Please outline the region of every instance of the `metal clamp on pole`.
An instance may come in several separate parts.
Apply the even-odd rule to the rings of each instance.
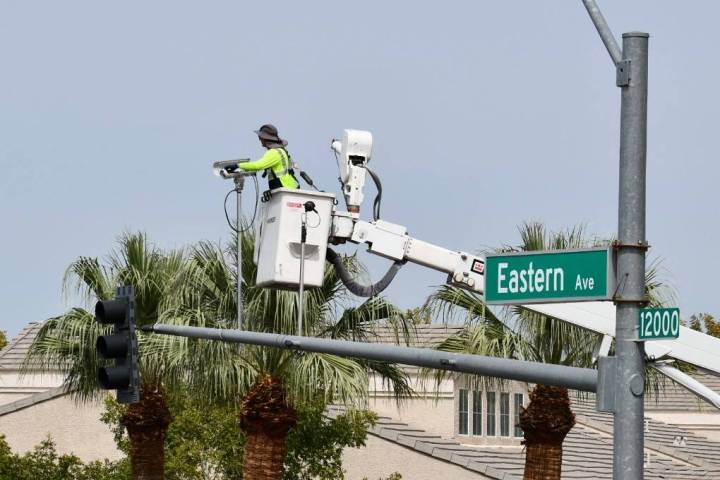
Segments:
[[[631,61],[627,59],[622,60],[616,64],[616,87],[625,87],[630,85],[631,75],[630,77],[631,67]]]
[[[616,409],[616,401],[617,363],[616,357],[598,357],[598,379],[596,399],[596,409],[600,412],[615,413]]]
[[[635,243],[622,243],[616,239],[612,244],[613,249],[617,250],[624,249],[636,249],[646,251],[650,249],[650,244],[646,242],[642,241]]]
[[[627,298],[620,296],[615,296],[611,299],[615,305],[622,304],[634,304],[642,306],[646,306],[649,302],[649,297],[633,298]]]

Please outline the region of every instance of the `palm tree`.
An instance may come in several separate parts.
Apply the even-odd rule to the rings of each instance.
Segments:
[[[399,400],[411,395],[408,377],[396,366],[375,362],[342,358],[333,355],[292,351],[157,335],[153,340],[152,356],[165,358],[150,363],[162,368],[165,378],[182,383],[210,402],[240,401],[240,424],[246,436],[244,452],[243,479],[250,480],[282,478],[287,435],[297,420],[296,405],[312,401],[337,402],[354,407],[364,407],[367,399],[368,374],[376,374],[390,385]],[[236,310],[235,288],[237,280],[234,265],[234,244],[225,251],[219,246],[201,242],[195,247],[182,279],[181,300],[162,317],[166,323],[217,328],[232,328]],[[321,287],[305,292],[304,309],[304,335],[332,338],[360,340],[372,338],[374,326],[382,322],[395,328],[398,339],[410,337],[412,327],[394,307],[379,297],[355,306],[349,303],[348,293],[332,268],[327,267]],[[254,331],[296,334],[297,292],[259,288],[254,285],[256,267],[252,261],[254,236],[243,231],[243,297],[245,328]],[[348,267],[359,271],[361,266],[352,258],[346,258]]]
[[[481,296],[452,286],[442,286],[428,299],[428,304],[447,321],[452,321],[458,313],[464,314],[465,328],[457,335],[449,338],[437,348],[447,351],[512,358],[548,363],[592,368],[595,347],[601,339],[599,335],[574,325],[521,308],[506,309],[502,318],[486,307]],[[526,455],[524,480],[560,479],[562,459],[562,444],[575,422],[567,389],[537,384],[530,393],[530,404],[519,414],[519,426],[523,430]],[[542,223],[526,223],[519,228],[521,243],[519,247],[503,247],[502,251],[520,251],[566,249],[608,245],[610,241],[587,238],[582,227],[556,232],[548,232]],[[666,289],[657,277],[657,268],[651,266],[646,273],[646,289],[653,305],[662,304]],[[479,386],[491,385],[499,380],[475,378],[470,380]],[[439,371],[435,375],[436,381],[441,381],[447,374]],[[649,376],[650,381],[657,382],[657,376]]]
[[[107,264],[103,265],[95,258],[81,257],[71,264],[65,273],[64,288],[66,293],[79,292],[86,305],[115,297],[114,285],[133,285],[136,291],[136,319],[138,325],[154,324],[173,293],[172,285],[179,272],[183,270],[184,255],[180,250],[166,254],[148,242],[146,234],[124,234],[119,240],[119,248],[109,255]],[[97,384],[97,370],[101,363],[96,353],[95,343],[98,336],[109,333],[111,327],[98,324],[86,307],[74,307],[62,315],[47,320],[42,326],[30,349],[23,368],[25,372],[36,369],[54,371],[60,368],[66,375],[63,385],[66,391],[79,401],[88,401],[104,395]],[[145,354],[147,344],[141,335],[139,339],[141,377],[141,401],[127,408],[122,420],[130,438],[132,479],[164,479],[164,438],[171,420],[162,379],[153,373],[160,371],[156,366],[150,367],[147,362],[155,358]]]

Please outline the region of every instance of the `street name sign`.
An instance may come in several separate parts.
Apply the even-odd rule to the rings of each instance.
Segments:
[[[507,253],[486,255],[485,276],[485,300],[487,304],[520,304],[572,302],[611,300],[615,290],[615,262],[612,248],[603,248]]]
[[[679,338],[680,322],[679,308],[644,308],[639,311],[638,326],[638,339],[643,340],[670,339],[675,339]]]

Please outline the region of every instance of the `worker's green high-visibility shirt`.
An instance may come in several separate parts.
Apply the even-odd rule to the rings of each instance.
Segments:
[[[278,148],[267,149],[265,154],[260,159],[250,162],[243,162],[238,164],[239,168],[248,171],[255,171],[268,170],[269,181],[276,177],[279,180],[284,188],[300,188],[298,183],[290,172],[291,166],[289,157],[285,150]]]

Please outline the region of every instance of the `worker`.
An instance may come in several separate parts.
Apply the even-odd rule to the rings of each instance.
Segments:
[[[238,164],[238,168],[249,172],[264,170],[268,178],[270,191],[277,188],[286,188],[295,189],[299,188],[299,183],[294,175],[293,166],[290,156],[286,148],[288,142],[279,137],[278,131],[276,127],[270,124],[265,124],[255,131],[261,143],[267,150],[263,156],[257,160],[249,162],[242,162]]]

